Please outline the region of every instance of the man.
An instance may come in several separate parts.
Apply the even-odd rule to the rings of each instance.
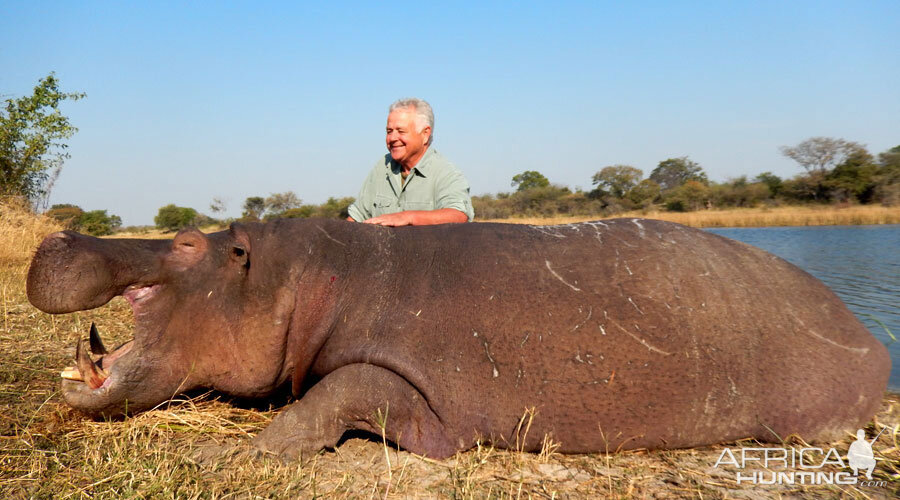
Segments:
[[[366,179],[355,202],[348,209],[350,220],[387,226],[426,225],[472,221],[474,214],[470,198],[468,181],[456,167],[445,159],[432,147],[434,118],[431,106],[424,100],[413,98],[398,100],[390,106],[386,130],[386,143],[389,153],[379,160]]]

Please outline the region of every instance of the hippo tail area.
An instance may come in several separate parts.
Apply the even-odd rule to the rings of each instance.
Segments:
[[[785,262],[799,276],[800,286],[789,298],[782,316],[783,330],[777,338],[770,338],[759,345],[757,379],[758,426],[754,438],[770,442],[777,442],[795,434],[809,441],[826,442],[847,437],[870,422],[883,400],[891,369],[891,361],[887,348],[864,326],[832,291],[813,276]]]

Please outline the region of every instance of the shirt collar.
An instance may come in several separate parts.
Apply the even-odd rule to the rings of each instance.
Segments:
[[[411,174],[417,174],[423,177],[427,177],[426,173],[428,170],[432,158],[436,152],[433,147],[429,146],[426,150],[425,153],[416,165],[409,170]],[[400,164],[391,158],[388,153],[388,158],[390,158],[390,167],[393,173],[399,174],[401,168]]]

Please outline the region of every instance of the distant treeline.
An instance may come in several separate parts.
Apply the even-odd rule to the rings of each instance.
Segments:
[[[514,176],[511,185],[514,191],[472,197],[477,219],[504,219],[514,217],[607,216],[639,209],[685,212],[716,208],[824,204],[871,204],[900,205],[900,145],[874,156],[863,145],[841,139],[813,137],[795,146],[780,148],[783,154],[797,162],[803,169],[802,173],[790,179],[783,179],[770,172],[763,172],[752,178],[743,176],[720,183],[710,181],[701,165],[686,156],[661,160],[646,179],[642,170],[629,165],[613,165],[602,168],[592,176],[593,190],[575,190],[552,183],[538,171],[526,171]],[[266,197],[252,196],[244,200],[241,221],[264,221],[280,218],[298,218],[317,217],[345,218],[353,197],[330,198],[323,204],[304,204],[291,190]],[[156,228],[171,232],[187,226],[226,225],[236,219],[219,219],[214,216],[227,210],[224,202],[214,198],[209,208],[213,216],[205,215],[192,208],[169,205],[160,208],[154,221]],[[108,234],[120,228],[120,219],[103,211],[85,212],[74,205],[55,205],[47,214],[61,221],[68,227],[93,234]],[[121,231],[141,231],[150,227],[127,227]]]
[[[706,209],[807,204],[844,203],[897,205],[900,201],[900,145],[882,153],[875,158],[863,145],[841,139],[814,137],[792,147],[782,147],[781,152],[799,164],[805,171],[790,179],[783,179],[770,172],[763,172],[752,178],[743,176],[720,183],[710,181],[700,165],[687,157],[671,158],[659,162],[647,179],[642,170],[629,165],[606,166],[592,176],[592,191],[572,191],[568,187],[551,184],[545,176],[535,171],[527,171],[512,178],[515,192],[473,197],[476,216],[481,219],[501,219],[519,216],[535,217],[612,215],[621,212],[639,209],[659,209],[682,212]]]

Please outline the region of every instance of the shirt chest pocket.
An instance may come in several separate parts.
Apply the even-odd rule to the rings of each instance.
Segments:
[[[389,208],[392,206],[396,206],[397,204],[396,200],[390,197],[383,196],[378,194],[374,201],[374,208],[380,208],[382,209]]]
[[[373,217],[397,212],[401,211],[397,198],[381,195],[377,195],[374,200],[372,210]]]

